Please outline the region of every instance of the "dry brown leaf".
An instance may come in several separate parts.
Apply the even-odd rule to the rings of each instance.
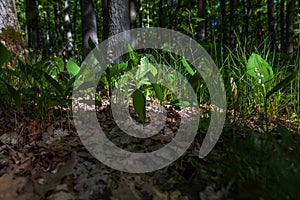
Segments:
[[[34,119],[36,120],[32,120],[29,125],[28,129],[29,133],[28,136],[29,138],[29,142],[32,142],[37,140],[42,134],[42,122],[38,119]]]
[[[5,199],[14,200],[18,199],[18,194],[23,187],[24,187],[27,182],[27,179],[23,177],[15,177],[14,175],[10,174],[5,174],[1,177],[0,178],[0,199]]]

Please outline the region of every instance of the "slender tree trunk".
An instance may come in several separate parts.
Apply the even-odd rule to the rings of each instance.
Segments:
[[[76,0],[75,3],[76,4],[73,10],[73,27],[72,27],[74,31],[73,30],[74,35],[73,33],[74,37],[74,41],[78,40],[77,39],[77,16],[79,1]]]
[[[130,29],[133,29],[137,27],[136,21],[137,19],[136,4],[136,0],[130,0]]]
[[[246,48],[247,50],[248,44],[249,28],[249,24],[251,13],[251,9],[250,0],[242,0],[242,5],[244,9],[244,23],[243,30],[244,28],[244,33]]]
[[[280,3],[280,50],[283,52],[285,52],[285,46],[286,48],[285,41],[285,18],[284,14],[285,6],[285,0],[281,0]]]
[[[288,56],[290,59],[293,57],[293,45],[294,27],[294,11],[295,1],[293,0],[289,0],[287,3],[287,10],[286,27],[286,44],[287,44],[286,48],[286,52]]]
[[[103,30],[102,39],[103,41],[107,39],[109,36],[109,15],[108,0],[102,0],[102,9],[103,25]]]
[[[96,45],[98,45],[97,27],[96,22],[96,17],[94,5],[94,0],[80,0],[81,10],[82,23],[83,51],[83,56],[87,56],[90,51],[91,51],[91,47],[89,45],[89,40],[95,44]]]
[[[235,15],[234,10],[235,6],[235,2],[234,0],[230,0],[230,33],[229,31],[230,37],[229,35],[230,39],[230,45],[232,49],[235,47],[235,35],[234,30],[235,32],[234,28],[235,24],[235,19],[234,21]]]
[[[38,19],[38,11],[37,7],[36,2],[35,0],[27,0],[25,1],[26,5],[26,34],[27,32],[26,39],[27,47],[32,48],[34,51],[35,52],[38,50],[40,50],[39,32]]]
[[[223,44],[227,44],[227,27],[226,12],[226,1],[224,0],[220,0],[221,16],[221,28],[222,42]]]
[[[205,21],[199,22],[197,34],[197,38],[200,40],[204,40],[206,35],[206,21],[207,23],[206,14],[206,0],[198,0],[198,17],[204,19],[205,19]]]
[[[255,14],[256,20],[256,28],[257,42],[260,43],[263,37],[263,23],[261,21],[261,17],[262,13],[261,13],[260,9],[262,5],[261,4],[261,0],[256,0],[256,10]]]
[[[268,19],[268,29],[270,36],[272,47],[273,48],[274,48],[276,40],[276,34],[275,21],[274,4],[274,0],[267,0]]]
[[[55,40],[56,42],[55,47],[60,46],[58,45],[62,43],[61,30],[60,25],[61,27],[59,12],[60,9],[59,4],[57,1],[54,5],[54,16],[55,32]]]
[[[67,46],[67,50],[68,56],[69,56],[73,57],[74,55],[73,44],[72,34],[71,25],[70,15],[69,13],[70,9],[69,0],[65,0],[65,8],[64,12],[65,16],[64,17],[66,33],[67,33],[67,42],[68,42]]]
[[[159,3],[159,8],[158,12],[159,18],[159,26],[162,27],[163,27],[163,18],[162,20],[163,12],[163,0],[160,0]]]
[[[43,51],[44,55],[48,55],[50,53],[49,48],[50,50],[50,46],[52,42],[52,37],[51,30],[52,30],[51,26],[51,22],[49,18],[48,12],[45,10],[43,13],[43,23],[47,25],[47,28],[45,32],[46,33],[45,35],[43,46]]]

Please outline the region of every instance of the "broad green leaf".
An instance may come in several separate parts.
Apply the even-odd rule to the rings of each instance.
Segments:
[[[140,64],[136,74],[136,79],[141,79],[149,72],[149,68],[148,65],[150,64],[142,64],[141,66]]]
[[[160,85],[153,83],[152,82],[152,86],[154,90],[159,101],[162,103],[163,99],[163,93]]]
[[[267,88],[268,87],[270,86],[270,82],[273,78],[273,72],[272,68],[267,61],[257,54],[253,53],[248,60],[247,65],[247,73],[251,76],[261,84],[265,84]]]
[[[141,91],[142,90],[137,89],[133,94],[133,102],[134,108],[138,115],[138,116],[142,122],[143,123],[145,123],[146,115],[146,99],[144,95]]]
[[[80,70],[80,68],[77,64],[74,59],[70,58],[72,59],[69,59],[69,60],[66,67],[68,72],[69,73],[71,78],[77,75]]]
[[[0,67],[4,65],[5,63],[9,58],[9,52],[5,46],[1,43],[0,44]]]
[[[149,70],[153,76],[156,76],[158,72],[156,68],[151,64],[148,64]]]
[[[123,62],[119,64],[117,64],[108,68],[109,69],[109,73],[110,77],[115,77],[113,76],[121,75],[119,74],[127,70],[128,64],[128,62]]]
[[[49,75],[45,72],[43,72],[43,74],[46,80],[52,85],[55,90],[57,90],[57,93],[58,91],[60,95],[63,95],[64,93],[64,91],[60,84],[51,76]]]
[[[287,86],[292,81],[297,77],[297,73],[291,73],[290,75],[283,80],[281,81],[274,87],[268,92],[267,93],[266,97],[268,98],[269,97],[276,92],[281,89]]]
[[[13,87],[9,84],[1,77],[0,78],[0,79],[5,85],[8,91],[11,95],[11,96],[15,102],[16,106],[19,108],[21,105],[21,100],[20,93]]]
[[[182,63],[185,68],[188,72],[190,74],[193,76],[196,72],[193,70],[184,57],[182,59]]]
[[[57,73],[57,74],[63,71],[64,71],[64,62],[62,58],[55,57],[57,58],[54,59],[54,63],[56,67],[55,71],[56,69]]]

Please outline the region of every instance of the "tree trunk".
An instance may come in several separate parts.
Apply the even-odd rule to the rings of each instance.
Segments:
[[[69,13],[70,9],[69,0],[65,0],[64,16],[65,26],[67,37],[66,36],[68,44],[67,45],[67,49],[68,57],[72,57],[74,56],[73,43],[72,35],[71,24],[70,15]]]
[[[294,29],[293,24],[294,26],[294,8],[295,4],[294,0],[289,0],[287,3],[287,10],[286,27],[286,44],[287,44],[286,48],[286,52],[289,58],[291,59],[293,56],[293,43]]]
[[[261,4],[261,0],[256,0],[256,10],[255,14],[256,20],[256,36],[258,41],[256,42],[261,43],[263,36],[263,24],[261,20],[262,13],[261,13],[260,9],[262,5]]]
[[[26,39],[27,47],[32,48],[34,51],[35,52],[40,49],[39,48],[40,44],[39,39],[39,35],[38,16],[38,11],[37,7],[36,2],[35,0],[26,0],[26,34],[27,32]]]
[[[275,22],[274,5],[274,0],[267,0],[267,4],[268,20],[268,30],[270,35],[271,43],[271,47],[274,48],[276,40],[276,33]]]
[[[129,0],[108,0],[109,10],[109,26],[108,24],[109,30],[109,37],[122,32],[130,29],[130,16],[129,11],[130,13],[129,4]],[[116,46],[117,41],[113,41],[108,45],[108,50],[111,51],[115,52],[118,54],[119,49],[115,49],[115,44]],[[127,39],[126,37],[124,41],[124,45],[130,41],[130,37],[129,34]],[[118,63],[122,61],[120,56],[120,58],[117,60],[113,62]]]
[[[132,29],[136,28],[137,24],[136,23],[137,18],[136,5],[136,1],[134,0],[130,0],[130,29]]]
[[[205,21],[199,22],[197,34],[197,38],[200,40],[204,40],[206,35],[206,21],[207,23],[206,14],[206,0],[198,0],[198,17],[204,19],[205,19]]]
[[[285,31],[285,18],[284,14],[285,6],[285,2],[286,1],[282,0],[280,2],[280,50],[283,52],[285,52],[285,33],[284,35]]]
[[[102,10],[103,24],[103,28],[102,39],[103,41],[107,39],[109,36],[109,15],[108,0],[102,0]]]
[[[221,40],[223,44],[227,44],[227,33],[226,26],[227,28],[226,12],[226,1],[224,0],[220,0],[221,16],[221,36],[222,34]]]
[[[89,39],[96,45],[98,45],[97,27],[96,22],[96,16],[94,6],[94,0],[80,0],[81,9],[82,25],[83,48],[83,56],[86,56],[91,51],[91,47],[89,45]]]
[[[61,30],[60,26],[60,22],[59,9],[60,11],[59,3],[57,2],[55,3],[54,4],[54,8],[53,6],[54,12],[54,16],[55,32],[55,40],[56,42],[55,47],[59,46],[58,45],[62,43]]]
[[[23,61],[25,61],[25,55],[20,55],[21,52],[25,53],[24,52],[24,41],[20,31],[20,28],[17,16],[15,5],[15,1],[13,0],[1,0],[0,3],[0,42],[9,50],[13,53],[20,56]]]
[[[234,34],[235,29],[234,31],[235,22],[234,17],[235,19],[234,7],[235,9],[235,4],[234,0],[230,0],[230,33],[229,31],[230,36],[229,34],[230,40],[230,45],[232,49],[235,47],[235,32]]]

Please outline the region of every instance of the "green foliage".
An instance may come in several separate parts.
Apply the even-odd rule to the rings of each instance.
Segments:
[[[271,81],[274,77],[272,68],[267,61],[265,61],[262,57],[257,54],[253,53],[250,57],[247,63],[247,73],[255,79],[257,82],[263,86],[266,86],[267,90],[271,85]]]
[[[132,97],[133,95],[133,102],[134,108],[138,115],[140,120],[143,122],[141,123],[145,123],[146,115],[146,109],[145,111],[146,103],[146,99],[144,95],[141,90],[137,89],[133,94]]]

